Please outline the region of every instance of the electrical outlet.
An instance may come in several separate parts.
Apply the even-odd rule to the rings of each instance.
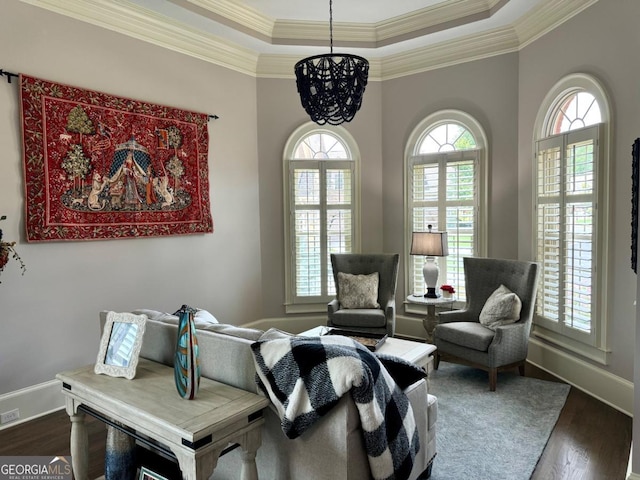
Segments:
[[[19,409],[16,408],[16,409],[0,414],[0,424],[4,424],[18,420],[20,417]]]

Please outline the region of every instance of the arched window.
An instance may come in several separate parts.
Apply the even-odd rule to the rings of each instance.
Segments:
[[[438,284],[449,284],[454,286],[459,300],[465,300],[463,257],[484,255],[484,235],[486,218],[484,196],[485,186],[486,138],[481,127],[473,118],[462,112],[447,109],[432,115],[423,121],[412,133],[407,148],[406,167],[407,226],[406,261],[408,275],[407,286],[410,293],[423,294],[426,288],[422,271],[425,258],[408,255],[412,232],[427,231],[430,224],[435,230],[448,232],[449,256],[438,260],[439,270]]]
[[[285,250],[287,293],[287,310],[292,312],[325,310],[327,302],[336,295],[330,260],[330,253],[349,253],[357,250],[357,189],[356,185],[357,148],[351,136],[342,127],[320,128],[315,124],[307,124],[294,132],[287,143],[284,154],[285,184]]]
[[[610,117],[608,100],[604,91],[596,80],[587,75],[577,74],[564,78],[549,92],[539,112],[536,127],[535,158],[536,199],[535,236],[535,259],[541,266],[539,293],[537,299],[535,326],[537,333],[557,338],[562,337],[604,350],[605,306],[606,300],[603,282],[606,269],[606,244],[608,161]]]

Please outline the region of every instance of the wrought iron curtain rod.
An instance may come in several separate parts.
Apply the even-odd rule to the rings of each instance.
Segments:
[[[0,69],[0,76],[5,76],[7,77],[7,81],[8,83],[12,83],[12,77],[16,77],[16,78],[20,75],[13,73],[9,72],[2,69]]]
[[[7,81],[8,83],[12,83],[12,77],[14,77],[18,78],[19,74],[14,73],[6,71],[2,69],[0,69],[0,77],[5,76],[7,77]],[[209,114],[208,116],[208,120],[212,120],[210,119],[216,120],[220,118],[218,115],[213,114],[213,115]]]

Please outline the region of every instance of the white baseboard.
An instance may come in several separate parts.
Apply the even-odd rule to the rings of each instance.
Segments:
[[[581,359],[531,337],[529,343],[529,352],[527,360],[534,365],[546,371],[627,415],[633,418],[634,384],[629,381],[591,364]]]
[[[19,408],[20,419],[0,425],[0,430],[8,428],[38,417],[58,410],[64,407],[64,398],[61,392],[61,383],[57,379],[35,385],[19,390],[0,395],[0,413],[8,412]]]
[[[632,465],[633,453],[634,443],[632,439],[629,460],[628,462],[627,475],[624,480],[640,480],[640,475],[632,472]]]

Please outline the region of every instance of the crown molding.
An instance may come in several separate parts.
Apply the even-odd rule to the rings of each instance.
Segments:
[[[467,0],[451,3],[439,4],[383,21],[375,24],[377,46],[387,45],[408,39],[443,30],[490,17],[510,0]]]
[[[294,78],[293,66],[301,58],[290,55],[261,54],[146,9],[126,0],[21,0],[22,2],[105,28],[248,75],[263,78]],[[519,50],[597,2],[599,0],[546,0],[524,17],[510,26],[376,59],[370,59],[370,81],[382,81]],[[175,3],[186,2],[200,7],[215,8],[229,17],[239,18],[240,13],[245,14],[247,24],[252,22],[264,31],[268,30],[269,20],[228,0],[170,0]],[[460,0],[455,3],[460,10],[462,6],[480,8],[501,8],[503,0]],[[367,26],[359,26],[352,35],[358,41],[367,34]],[[316,25],[317,32],[313,34],[319,36],[321,22]],[[326,30],[323,39],[321,45],[327,42]],[[438,21],[451,12],[444,12]],[[352,24],[342,24],[350,29]]]
[[[519,39],[521,49],[525,47],[563,23],[577,15],[598,1],[599,0],[564,0],[562,1],[546,1],[533,8],[531,12],[514,23],[514,27]]]
[[[272,43],[279,45],[304,45],[308,46],[329,45],[330,31],[328,22],[298,21],[277,21],[274,27]],[[339,22],[333,21],[333,36],[334,46],[372,48],[377,47],[375,26],[370,24]]]
[[[471,35],[449,42],[445,42],[427,47],[406,52],[381,59],[370,59],[369,81],[383,81],[466,62],[517,51],[519,47],[518,38],[515,31],[511,26],[475,35]],[[286,55],[266,55],[262,54],[258,62],[257,77],[264,78],[271,78],[290,79],[294,78],[294,64],[302,58],[298,56]]]
[[[276,20],[263,14],[256,10],[232,0],[167,0],[170,2],[191,11],[210,19],[232,27],[257,38],[272,43],[273,32]]]
[[[111,0],[107,2],[103,0],[20,0],[24,3],[39,7],[82,21],[130,36],[147,42],[246,74],[255,75],[258,53],[231,44],[223,39],[200,31],[127,1],[119,0]]]
[[[387,80],[415,74],[480,59],[518,51],[519,43],[515,30],[511,27],[506,27],[478,34],[472,35],[395,55],[383,59],[382,66],[382,80]]]
[[[511,26],[480,33],[385,57],[374,62],[370,58],[370,81],[382,81],[445,67],[457,64],[512,52],[518,51],[597,2],[599,0],[547,0],[531,11],[522,19],[516,22]],[[293,66],[298,59],[275,55],[269,56],[261,55],[257,72],[258,77],[293,78]],[[500,8],[499,1],[492,2],[491,8]],[[276,57],[283,57],[281,62]],[[439,21],[444,21],[442,16]]]
[[[334,45],[351,47],[374,48],[391,44],[490,17],[510,0],[454,0],[434,5],[380,22],[375,23],[333,22]],[[329,43],[329,22],[274,19],[264,15],[245,5],[227,0],[168,0],[173,3],[216,21],[231,25],[245,33],[275,45],[301,45],[316,46]]]

